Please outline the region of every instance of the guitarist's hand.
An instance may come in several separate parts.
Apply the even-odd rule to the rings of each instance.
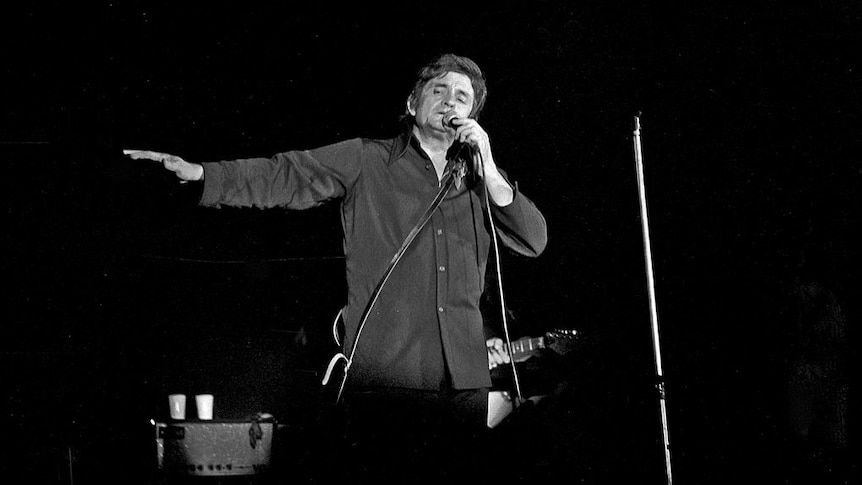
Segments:
[[[493,369],[499,365],[509,363],[510,359],[509,355],[505,348],[503,340],[499,338],[486,339],[486,345],[488,353],[489,369]]]

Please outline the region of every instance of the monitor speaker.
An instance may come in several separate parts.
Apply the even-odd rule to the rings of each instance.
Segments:
[[[269,469],[272,452],[273,436],[277,426],[272,422],[242,421],[206,421],[204,422],[185,422],[155,423],[157,464],[159,471],[172,475],[199,476],[240,476],[261,474]]]

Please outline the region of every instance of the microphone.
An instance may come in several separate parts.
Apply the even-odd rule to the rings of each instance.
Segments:
[[[453,122],[456,120],[460,120],[459,116],[454,112],[448,114],[444,116],[443,121],[443,127],[449,128],[453,130],[457,130],[458,126]]]

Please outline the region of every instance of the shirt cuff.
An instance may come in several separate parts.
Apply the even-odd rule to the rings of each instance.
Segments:
[[[223,178],[223,170],[220,164],[216,163],[203,163],[204,174],[203,181],[203,191],[200,200],[199,205],[204,206],[217,206],[220,196]]]

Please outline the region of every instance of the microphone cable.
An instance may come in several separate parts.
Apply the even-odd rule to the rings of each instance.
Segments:
[[[478,163],[481,171],[481,175],[484,187],[483,193],[486,209],[491,231],[491,236],[493,247],[497,287],[501,309],[502,328],[505,340],[506,349],[510,356],[510,363],[515,391],[515,398],[513,401],[515,407],[519,406],[523,400],[517,368],[511,350],[511,343],[502,278],[501,259],[498,240],[498,236],[491,209],[491,203],[489,198],[483,157],[480,150],[473,150],[474,158],[474,164]]]

